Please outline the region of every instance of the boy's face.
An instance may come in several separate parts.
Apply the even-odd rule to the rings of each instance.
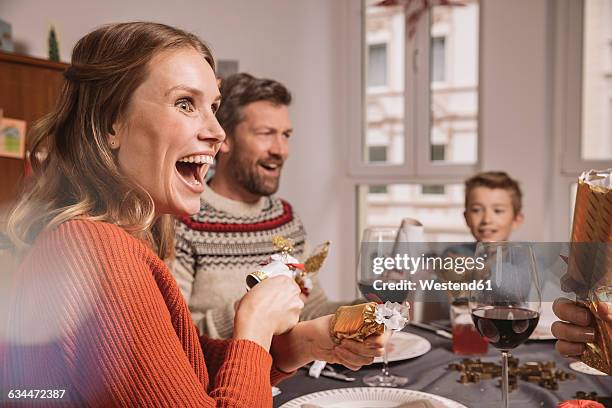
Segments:
[[[467,206],[464,214],[466,222],[472,234],[477,241],[484,242],[507,241],[510,236],[512,231],[519,227],[523,221],[523,214],[515,214],[512,204],[512,198],[510,192],[504,189],[493,189],[486,187],[477,187],[470,190],[467,200]]]

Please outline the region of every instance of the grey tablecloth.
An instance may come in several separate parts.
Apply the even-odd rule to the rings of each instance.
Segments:
[[[464,358],[451,352],[451,341],[426,331],[410,327],[406,331],[412,332],[428,339],[432,345],[432,350],[423,356],[405,361],[390,364],[391,371],[408,377],[410,382],[403,388],[423,391],[453,399],[471,408],[486,408],[499,407],[501,403],[501,392],[497,384],[499,380],[484,380],[479,383],[465,385],[458,382],[459,373],[446,368],[450,362],[457,362]],[[554,349],[554,341],[528,342],[512,352],[522,363],[529,361],[555,361],[558,368],[576,374],[576,379],[560,382],[559,390],[551,391],[540,387],[536,384],[520,381],[519,388],[510,394],[510,406],[518,408],[545,407],[556,407],[559,401],[572,399],[577,391],[596,392],[600,395],[612,396],[612,376],[594,376],[577,373],[569,368],[570,361],[560,356]],[[294,398],[310,393],[329,389],[351,387],[364,387],[361,377],[380,370],[380,365],[374,365],[349,374],[358,378],[356,382],[349,383],[322,377],[318,379],[308,377],[306,370],[300,370],[294,376],[277,385],[283,392],[274,398],[274,406],[278,407]],[[500,352],[490,346],[489,353],[481,360],[500,362]]]

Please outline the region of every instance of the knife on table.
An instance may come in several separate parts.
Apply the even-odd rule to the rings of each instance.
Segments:
[[[410,322],[411,325],[421,329],[429,331],[434,333],[440,336],[448,339],[452,339],[452,334],[445,330],[440,329],[432,325],[424,323],[418,322]]]

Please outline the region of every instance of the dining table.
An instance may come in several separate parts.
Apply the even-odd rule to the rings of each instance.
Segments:
[[[408,377],[408,382],[402,388],[438,395],[458,402],[470,408],[491,408],[501,406],[500,378],[483,379],[476,383],[460,383],[460,372],[449,369],[449,364],[458,363],[467,358],[478,358],[482,361],[499,363],[501,359],[501,352],[490,346],[486,355],[470,356],[454,354],[452,350],[452,340],[424,329],[409,325],[403,330],[427,339],[431,344],[431,350],[423,355],[409,359],[390,363],[390,372]],[[599,396],[612,397],[612,376],[591,375],[573,371],[568,365],[573,361],[563,357],[554,349],[554,340],[530,340],[511,351],[512,356],[519,358],[519,364],[530,362],[555,362],[556,368],[566,372],[575,374],[575,378],[558,382],[558,389],[548,389],[529,381],[519,380],[517,388],[510,393],[510,407],[523,408],[556,408],[559,402],[576,398],[578,392],[595,393]],[[362,381],[363,377],[381,370],[380,363],[360,368],[357,372],[347,371],[346,374],[357,379],[351,383],[324,377],[315,378],[308,376],[307,369],[300,369],[291,377],[277,385],[281,393],[274,397],[274,407],[280,407],[285,403],[303,395],[326,390],[353,387],[366,387]],[[343,366],[336,366],[342,372]]]

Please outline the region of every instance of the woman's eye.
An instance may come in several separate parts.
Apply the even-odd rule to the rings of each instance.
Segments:
[[[219,109],[219,105],[217,104],[213,104],[211,107],[213,114],[216,114]]]
[[[175,106],[182,110],[186,112],[193,112],[195,109],[193,105],[192,101],[186,98],[183,98],[176,101]]]

